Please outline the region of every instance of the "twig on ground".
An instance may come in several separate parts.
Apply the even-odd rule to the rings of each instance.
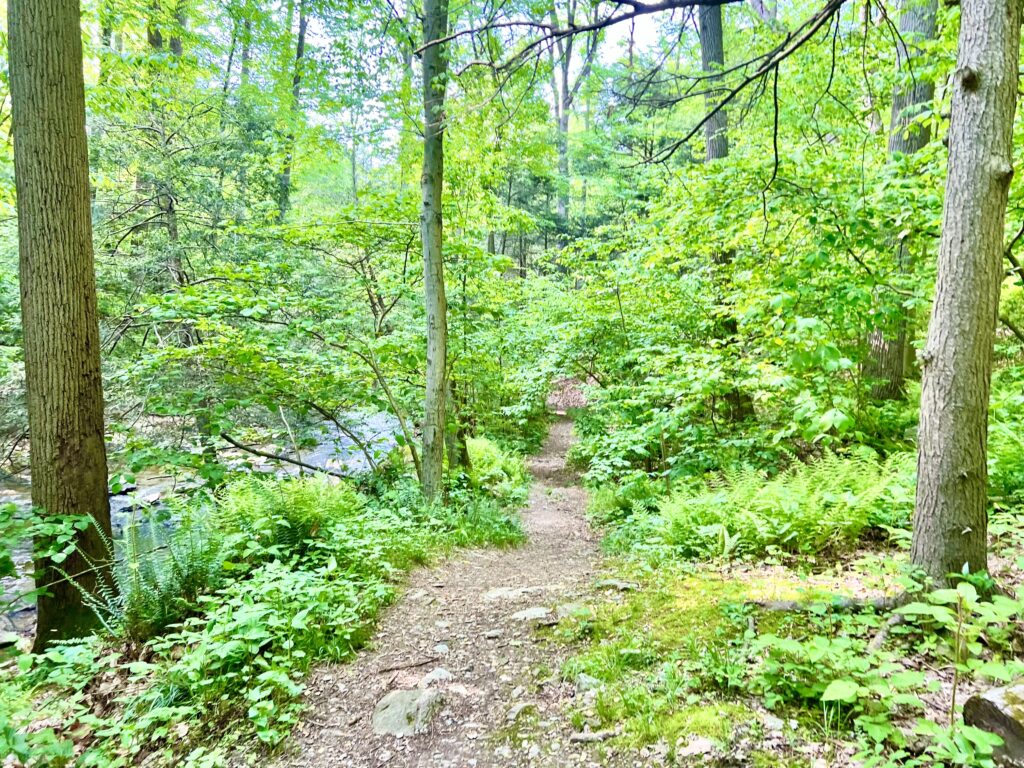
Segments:
[[[396,665],[376,670],[376,674],[383,674],[390,672],[421,667],[431,663],[439,661],[440,657],[434,656],[419,661]]]
[[[901,613],[892,613],[878,632],[868,645],[868,649],[872,651],[877,651],[884,645],[892,629],[906,623],[906,616]]]
[[[790,600],[746,601],[748,605],[771,611],[794,612],[809,612],[824,606],[835,611],[856,611],[870,608],[880,612],[887,612],[906,604],[913,598],[907,591],[897,594],[867,599],[842,596],[836,596],[829,600],[814,600],[810,601]]]

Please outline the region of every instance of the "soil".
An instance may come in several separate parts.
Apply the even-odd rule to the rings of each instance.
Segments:
[[[585,521],[586,494],[566,465],[566,453],[572,441],[571,423],[557,420],[540,454],[529,463],[534,480],[522,518],[529,542],[517,549],[469,551],[412,575],[404,597],[383,616],[370,647],[349,663],[319,668],[310,679],[306,694],[306,717],[296,732],[296,750],[280,762],[281,766],[424,768],[490,768],[606,765],[617,756],[600,742],[580,743],[565,715],[576,692],[574,683],[562,679],[559,669],[570,649],[546,638],[541,627],[594,596],[600,560],[597,535]],[[416,688],[422,684],[441,691],[444,703],[423,733],[404,738],[374,734],[372,722],[375,705],[391,690]],[[517,618],[516,613],[540,614],[545,608],[550,612],[540,619]]]

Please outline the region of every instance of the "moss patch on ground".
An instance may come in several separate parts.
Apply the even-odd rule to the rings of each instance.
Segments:
[[[662,743],[673,749],[695,737],[708,738],[726,750],[737,735],[761,728],[758,702],[696,689],[690,670],[746,633],[749,622],[756,622],[758,631],[800,636],[805,632],[803,615],[754,610],[748,601],[791,600],[824,601],[841,592],[839,578],[801,574],[778,567],[721,570],[684,567],[637,572],[623,565],[624,577],[639,584],[636,591],[608,591],[605,601],[589,606],[591,610],[567,616],[549,635],[554,641],[579,644],[579,651],[562,666],[563,679],[576,683],[585,674],[601,684],[579,696],[571,718],[575,728],[619,729],[617,743],[636,748]],[[752,753],[753,764],[768,768],[801,764],[772,753]]]

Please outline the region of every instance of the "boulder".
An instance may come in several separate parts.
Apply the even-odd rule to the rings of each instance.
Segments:
[[[390,735],[402,737],[410,736],[424,732],[443,704],[443,696],[437,689],[397,689],[386,694],[378,703],[373,713],[372,722],[373,732],[378,735]]]
[[[1024,766],[1024,682],[1019,682],[1008,686],[992,689],[973,696],[964,704],[963,717],[965,723],[995,734],[1003,739],[1004,745],[995,748],[995,758],[999,764]]]

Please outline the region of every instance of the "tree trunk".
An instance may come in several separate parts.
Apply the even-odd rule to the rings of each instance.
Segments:
[[[557,146],[560,183],[557,201],[557,218],[567,226],[569,213],[569,197],[570,187],[568,146],[569,120],[571,105],[568,99],[568,72],[569,62],[567,59],[563,64],[562,70],[561,91],[557,125]]]
[[[720,101],[714,90],[720,78],[713,75],[721,72],[725,63],[722,12],[721,6],[702,6],[699,10],[699,35],[703,73],[710,76],[707,82],[707,94],[705,98],[705,108],[709,114]],[[726,158],[729,153],[726,112],[720,109],[705,125],[706,161],[710,162]],[[754,416],[753,402],[749,394],[733,387],[725,393],[724,399],[729,409],[729,418],[734,421],[742,421]],[[734,317],[728,316],[722,322],[725,337],[735,340],[738,336],[738,326]],[[722,264],[729,264],[733,258],[733,252],[726,252],[717,255],[715,260]]]
[[[724,44],[721,6],[700,6],[699,13],[699,34],[702,64],[702,71],[706,74],[713,74],[722,70],[724,65]],[[705,123],[706,150],[706,159],[710,161],[726,157],[729,150],[727,130],[727,119],[725,110],[720,110]],[[709,113],[718,105],[719,97],[714,91],[720,78],[712,77],[707,81],[706,108]]]
[[[14,153],[18,216],[21,300],[31,452],[32,503],[46,515],[90,515],[96,524],[77,534],[77,551],[57,567],[45,557],[37,558],[36,584],[48,589],[38,600],[37,652],[56,639],[78,636],[94,624],[95,617],[84,604],[80,589],[93,593],[101,580],[109,580],[109,556],[102,536],[111,537],[108,495],[98,317],[92,236],[79,1],[75,0],[10,0],[8,11],[11,93],[15,132]],[[77,585],[62,578],[62,571],[75,579]]]
[[[299,26],[297,35],[294,71],[292,80],[291,101],[289,112],[289,120],[295,120],[300,112],[300,99],[302,76],[302,66],[305,53],[306,35],[308,23],[308,17],[306,7],[306,0],[299,0]],[[283,170],[279,178],[279,216],[283,219],[290,207],[291,181],[295,140],[295,132],[292,126],[286,139],[286,151]]]
[[[247,87],[249,83],[251,60],[252,33],[252,19],[247,17],[243,22],[242,41],[240,61],[240,84],[241,88]]]
[[[935,296],[926,346],[922,353],[923,374],[918,460],[918,480],[911,555],[912,562],[937,583],[946,582],[950,573],[987,571],[987,423],[994,337],[1002,279],[1004,222],[1012,169],[1012,129],[1016,104],[1021,17],[1019,0],[962,0],[958,63],[954,78],[949,139],[949,158]]]
[[[443,139],[444,105],[447,75],[447,52],[441,44],[425,47],[422,56],[424,123],[424,143],[421,185],[422,196],[421,233],[424,264],[424,287],[427,324],[427,360],[425,406],[422,434],[422,484],[424,496],[430,501],[438,499],[443,483],[443,461],[446,420],[447,336],[447,312],[442,245],[443,225],[442,207],[444,162]],[[423,0],[423,34],[425,43],[441,39],[448,34],[448,0]]]
[[[750,0],[751,7],[761,20],[763,22],[771,25],[775,23],[777,18],[777,0],[769,0],[769,3],[764,0]]]
[[[937,0],[904,0],[899,22],[899,36],[897,42],[897,67],[901,74],[913,77],[909,85],[899,84],[894,91],[889,142],[889,157],[915,153],[926,146],[931,139],[929,126],[916,120],[934,97],[934,82],[920,77],[914,60],[921,56],[920,42],[934,39],[936,35]],[[908,320],[906,311],[901,304],[892,308],[896,318],[889,328],[875,328],[870,332],[868,340],[868,358],[864,367],[865,376],[876,381],[871,390],[872,399],[896,400],[905,398],[906,365],[908,358]],[[906,273],[911,269],[909,242],[905,238],[897,245],[896,263],[900,271]]]

